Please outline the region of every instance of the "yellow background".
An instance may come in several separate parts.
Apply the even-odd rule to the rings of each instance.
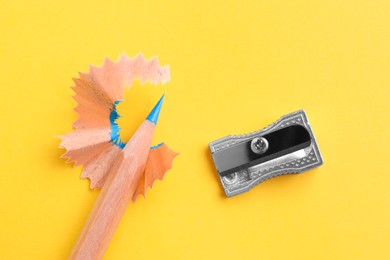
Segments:
[[[129,137],[164,91],[166,95],[154,142],[164,141],[181,155],[174,161],[174,168],[148,194],[147,200],[142,198],[129,206],[106,254],[106,259],[384,259],[390,256],[390,169],[389,165],[390,133],[390,2],[386,0],[205,1],[0,1],[0,102],[1,106],[0,137],[0,259],[63,259],[68,256],[98,195],[98,191],[89,190],[89,180],[79,180],[81,167],[73,168],[58,157],[65,151],[57,148],[60,141],[52,137],[69,132],[76,117],[70,86],[78,71],[87,71],[89,64],[99,65],[105,56],[115,59],[124,51],[131,57],[142,51],[146,57],[158,56],[161,64],[171,64],[171,81],[164,86],[136,85],[127,93],[125,103],[118,108],[124,117],[120,122],[125,138]],[[228,199],[223,194],[208,148],[208,143],[225,135],[246,133],[262,128],[284,115],[302,108],[307,112],[325,162],[323,166],[300,175],[290,175],[276,178],[263,183],[247,193]]]

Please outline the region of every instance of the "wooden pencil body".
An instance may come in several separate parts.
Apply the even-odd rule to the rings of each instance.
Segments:
[[[117,158],[101,191],[92,211],[72,252],[69,259],[101,259],[127,207],[132,197],[140,179],[144,171],[149,152],[155,126],[156,125],[148,121],[144,121]]]

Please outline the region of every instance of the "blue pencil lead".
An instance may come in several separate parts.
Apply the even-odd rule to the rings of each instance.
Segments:
[[[157,124],[157,122],[162,105],[162,103],[164,99],[165,94],[164,94],[157,103],[146,119],[151,122],[155,124]]]

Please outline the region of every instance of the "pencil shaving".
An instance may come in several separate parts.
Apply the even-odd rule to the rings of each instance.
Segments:
[[[172,164],[173,160],[178,154],[169,148],[166,144],[162,144],[161,146],[150,151],[144,174],[139,181],[138,186],[133,196],[132,200],[135,202],[139,195],[146,197],[146,193],[148,189],[152,188],[155,181],[158,180],[162,180],[165,174],[168,170],[172,168]]]
[[[60,137],[62,141],[60,147],[65,148],[66,152],[60,158],[68,158],[67,163],[74,163],[74,167],[79,165],[83,166],[81,177],[90,179],[90,188],[95,189],[102,188],[113,164],[124,144],[119,138],[119,128],[114,120],[120,116],[116,111],[116,106],[124,97],[125,88],[130,88],[135,80],[139,80],[142,85],[148,82],[156,85],[167,83],[170,79],[170,66],[161,66],[156,56],[148,61],[141,53],[132,59],[123,53],[116,62],[106,58],[100,67],[91,66],[88,73],[79,73],[79,78],[72,79],[76,85],[72,88],[75,93],[73,97],[76,101],[77,105],[74,110],[78,115],[78,119],[73,123],[74,131]],[[142,189],[138,187],[133,200],[140,194],[145,196],[147,189],[152,187],[153,183],[156,179],[162,179],[164,174],[171,168],[172,162],[176,155],[167,145],[165,144],[151,150],[144,176],[141,177],[139,186],[146,185]],[[115,117],[113,122],[111,117],[114,113]]]

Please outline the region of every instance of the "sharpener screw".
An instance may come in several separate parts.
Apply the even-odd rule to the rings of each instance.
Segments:
[[[262,154],[266,152],[267,151],[269,147],[269,143],[268,142],[265,138],[261,137],[256,137],[258,138],[254,138],[251,142],[251,149],[254,153],[258,154]]]

